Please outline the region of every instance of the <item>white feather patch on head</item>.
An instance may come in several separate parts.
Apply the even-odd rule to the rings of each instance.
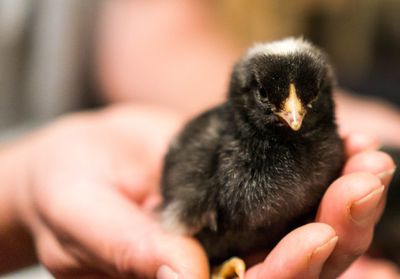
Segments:
[[[303,52],[308,52],[313,49],[313,46],[302,38],[295,38],[291,37],[279,41],[275,41],[270,43],[257,43],[250,48],[247,52],[246,57],[251,57],[257,55],[286,55],[294,53]]]

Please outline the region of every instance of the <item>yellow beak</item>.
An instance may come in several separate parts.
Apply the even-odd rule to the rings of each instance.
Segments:
[[[306,112],[299,98],[298,98],[294,84],[290,83],[289,88],[289,96],[284,102],[282,110],[276,114],[279,116],[290,126],[292,130],[297,131],[301,128],[302,122]]]

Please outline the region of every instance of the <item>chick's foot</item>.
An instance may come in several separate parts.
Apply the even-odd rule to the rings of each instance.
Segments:
[[[246,269],[245,264],[243,260],[237,257],[232,257],[213,270],[211,278],[214,279],[228,279],[235,278],[244,279],[245,269]]]

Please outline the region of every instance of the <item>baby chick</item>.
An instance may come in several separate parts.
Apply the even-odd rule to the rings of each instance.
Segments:
[[[323,53],[310,43],[302,39],[289,38],[284,40],[263,44],[257,44],[248,50],[235,66],[232,74],[227,101],[191,120],[173,142],[165,159],[162,181],[162,221],[165,227],[177,233],[191,235],[199,239],[206,251],[211,263],[217,263],[233,256],[245,256],[252,252],[270,248],[294,227],[310,220],[326,188],[339,175],[343,161],[343,146],[337,132],[332,95],[334,80],[332,69]]]

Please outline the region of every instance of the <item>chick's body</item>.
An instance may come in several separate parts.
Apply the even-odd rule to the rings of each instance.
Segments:
[[[217,262],[232,256],[241,256],[260,249],[270,248],[285,234],[295,226],[305,222],[312,216],[326,188],[339,174],[343,158],[342,144],[337,134],[334,118],[334,108],[331,94],[333,81],[332,72],[323,55],[319,50],[303,40],[289,39],[276,43],[254,46],[236,65],[232,75],[228,100],[223,104],[204,113],[188,123],[172,144],[166,157],[162,182],[163,205],[162,220],[167,228],[180,233],[193,235],[199,239],[212,262]],[[273,44],[277,44],[282,50],[276,50]]]

